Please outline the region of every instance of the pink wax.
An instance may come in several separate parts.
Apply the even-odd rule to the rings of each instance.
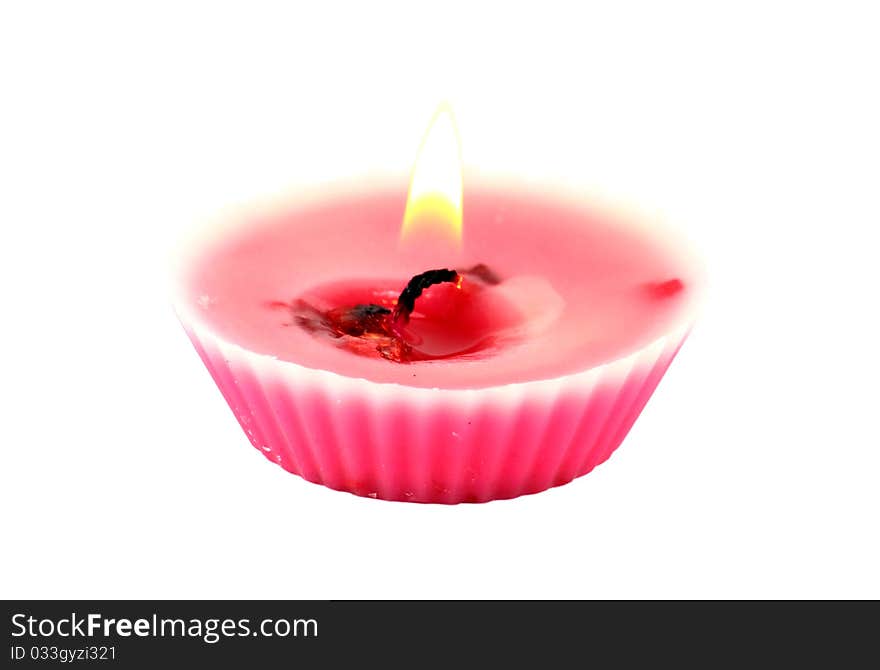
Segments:
[[[624,437],[688,333],[700,280],[693,265],[661,236],[585,206],[550,197],[489,188],[465,191],[463,247],[457,253],[441,247],[401,249],[397,243],[406,200],[406,189],[381,190],[279,209],[243,221],[189,255],[177,308],[188,333],[253,444],[286,469],[333,488],[384,499],[429,502],[483,501],[539,491],[582,475],[607,458]],[[467,349],[470,335],[499,328],[503,336],[475,353],[402,363],[355,353],[296,325],[282,305],[305,297],[329,309],[333,302],[359,302],[401,291],[411,276],[433,268],[467,268],[483,262],[503,281],[480,290],[477,302],[467,299],[456,316],[469,334],[457,345]],[[427,288],[419,302],[428,338],[447,346],[444,320],[456,309],[452,286]]]

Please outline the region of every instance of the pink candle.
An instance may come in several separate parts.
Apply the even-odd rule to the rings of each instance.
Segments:
[[[664,234],[574,200],[535,190],[467,185],[463,196],[464,230],[461,245],[398,245],[407,194],[400,185],[346,190],[305,203],[289,203],[238,218],[192,246],[182,257],[177,307],[183,325],[252,444],[269,459],[312,482],[366,496],[399,501],[454,503],[514,497],[569,482],[606,460],[624,438],[684,340],[692,324],[701,282],[694,263]],[[411,278],[433,268],[454,271],[458,279],[425,287],[404,319],[392,319],[397,300]],[[352,308],[371,304],[375,319],[362,333],[364,321],[345,321]],[[473,269],[483,263],[488,274]]]

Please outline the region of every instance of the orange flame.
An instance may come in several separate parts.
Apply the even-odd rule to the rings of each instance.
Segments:
[[[412,175],[404,217],[401,229],[401,240],[408,238],[415,232],[424,230],[435,231],[460,246],[462,234],[462,213],[463,183],[461,161],[460,142],[451,109],[445,104],[440,106],[434,115],[420,147]]]

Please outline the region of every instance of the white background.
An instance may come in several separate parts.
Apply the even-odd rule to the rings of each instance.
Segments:
[[[877,306],[880,151],[876,3],[433,3],[204,3],[5,3],[0,11],[0,284],[2,288],[2,427],[0,597],[496,598],[880,598]],[[165,259],[175,237],[193,222],[236,201],[311,180],[332,179],[363,168],[406,169],[435,104],[445,98],[455,106],[472,170],[513,170],[524,165],[661,211],[701,248],[713,283],[705,315],[627,439],[607,464],[567,486],[512,501],[450,507],[383,503],[326,490],[275,468],[249,445],[172,314],[164,288]]]

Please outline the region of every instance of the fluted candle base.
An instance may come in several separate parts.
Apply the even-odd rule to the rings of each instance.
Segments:
[[[309,481],[362,496],[394,501],[450,504],[512,498],[565,484],[603,463],[622,442],[687,336],[687,329],[666,336],[624,358],[566,377],[481,389],[431,389],[385,384],[381,395],[369,391],[376,384],[259,355],[224,342],[184,322],[189,337],[252,444],[269,460]]]

